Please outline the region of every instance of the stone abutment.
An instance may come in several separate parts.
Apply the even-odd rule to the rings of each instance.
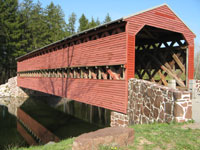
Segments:
[[[168,123],[173,121],[180,122],[184,122],[192,119],[192,102],[190,96],[190,92],[186,91],[181,91],[164,86],[158,85],[158,84],[143,80],[137,79],[130,79],[128,85],[128,103],[127,114],[124,114],[116,112],[112,112],[111,115],[111,126],[125,126],[123,127],[133,124],[139,124],[159,122],[160,123]]]

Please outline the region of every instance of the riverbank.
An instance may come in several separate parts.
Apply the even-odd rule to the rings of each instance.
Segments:
[[[17,86],[17,77],[12,77],[14,78],[10,78],[7,83],[0,85],[0,97],[29,97],[28,93],[27,92],[29,91],[25,91]]]
[[[134,140],[131,145],[124,147],[101,146],[100,145],[99,150],[114,150],[112,149],[121,150],[156,150],[154,149],[161,150],[174,150],[178,149],[189,150],[187,149],[195,150],[199,150],[200,144],[200,129],[197,129],[185,128],[185,126],[190,126],[194,123],[173,123],[169,124],[147,124],[130,126],[130,128],[133,128],[135,132],[134,139]],[[70,138],[57,143],[49,144],[42,146],[38,146],[26,148],[16,148],[16,147],[10,150],[39,150],[37,149],[44,150],[70,150],[72,149],[72,145],[74,138]]]

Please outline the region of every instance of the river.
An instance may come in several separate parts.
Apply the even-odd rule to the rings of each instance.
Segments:
[[[15,98],[0,98],[0,149],[8,149],[15,146],[20,147],[25,147],[29,146],[31,142],[30,138],[32,138],[32,142],[36,145],[46,144],[48,139],[43,136],[48,133],[54,137],[58,138],[60,140],[78,136],[78,135],[99,129],[104,127],[109,126],[109,120],[105,116],[109,116],[109,112],[103,111],[98,108],[92,108],[92,110],[90,106],[72,101],[67,101],[67,103],[59,98],[45,97],[36,97],[32,98],[23,99]],[[17,112],[17,106],[21,110],[19,115],[16,118]],[[98,112],[105,114],[107,113],[107,115],[99,115],[98,116]],[[27,142],[27,136],[29,139]],[[93,115],[90,114],[92,111]],[[104,117],[102,120],[102,116]]]

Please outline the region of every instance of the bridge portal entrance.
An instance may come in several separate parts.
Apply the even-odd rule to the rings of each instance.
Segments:
[[[175,80],[178,88],[185,88],[187,85],[187,50],[188,46],[187,42],[182,34],[177,32],[175,32],[146,25],[136,34],[135,58],[135,78],[147,80],[163,85],[168,86],[169,80]]]

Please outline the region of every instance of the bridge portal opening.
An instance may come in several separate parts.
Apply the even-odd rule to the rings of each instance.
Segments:
[[[173,78],[176,82],[177,88],[185,88],[187,83],[187,50],[188,46],[187,42],[184,37],[181,33],[174,32],[167,30],[146,25],[138,32],[136,36],[135,57],[135,78],[137,78],[152,81],[150,82],[155,82],[162,85],[168,86],[169,81]]]

